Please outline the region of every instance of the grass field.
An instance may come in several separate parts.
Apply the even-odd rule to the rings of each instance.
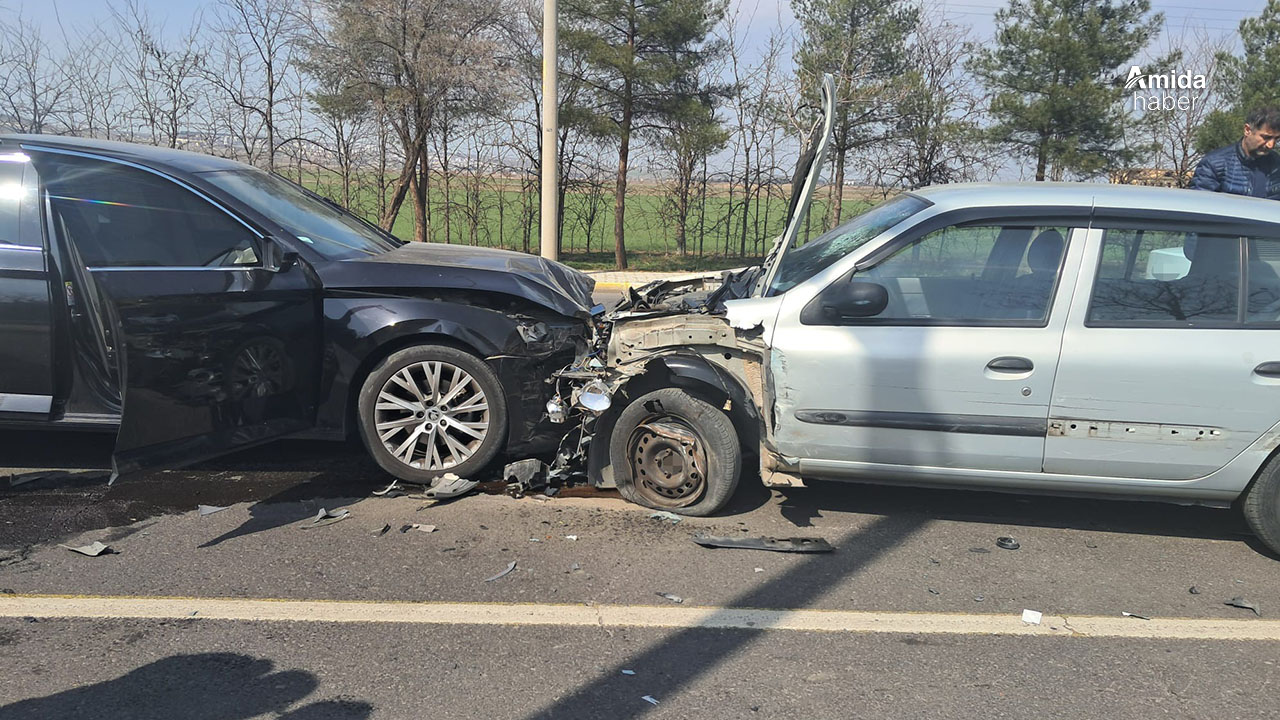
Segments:
[[[667,211],[661,185],[653,182],[632,182],[629,189],[625,218],[628,265],[633,270],[711,270],[739,266],[759,259],[784,227],[788,187],[774,187],[772,197],[753,199],[747,209],[744,247],[742,200],[724,185],[710,187],[705,205],[694,203],[687,231],[686,255],[679,255],[675,242],[676,224]],[[539,242],[537,194],[524,194],[516,187],[504,187],[503,179],[459,176],[452,181],[447,208],[441,183],[436,182],[429,193],[431,241],[505,248],[510,250],[538,252]],[[614,269],[614,206],[611,187],[601,192],[570,192],[566,196],[562,230],[561,261],[582,270]],[[414,210],[407,201],[398,214],[392,233],[403,239],[413,238]],[[864,192],[847,189],[842,215],[849,218],[871,204]],[[376,215],[376,190],[355,195],[351,209],[368,217]],[[808,232],[821,233],[828,206],[824,199],[814,199]],[[341,201],[341,190],[321,177],[307,184],[323,194]]]

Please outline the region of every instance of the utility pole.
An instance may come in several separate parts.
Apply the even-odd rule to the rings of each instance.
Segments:
[[[558,156],[557,149],[558,127],[557,70],[557,0],[544,0],[542,125],[541,162],[541,257],[552,260],[558,260],[557,232],[558,228]]]

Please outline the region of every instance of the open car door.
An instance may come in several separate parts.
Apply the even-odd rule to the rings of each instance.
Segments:
[[[320,284],[310,267],[284,247],[192,186],[153,170],[114,159],[34,148],[54,236],[78,268],[83,268],[81,294],[92,293],[105,322],[109,360],[115,365],[122,396],[122,417],[113,460],[116,475],[143,469],[184,465],[312,427],[315,419],[320,357]]]

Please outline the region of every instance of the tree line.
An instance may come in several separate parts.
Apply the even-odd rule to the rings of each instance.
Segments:
[[[1232,39],[1188,31],[1163,43],[1174,50],[1152,56],[1165,21],[1146,0],[1012,0],[995,14],[995,37],[979,43],[972,29],[915,0],[790,0],[795,23],[764,35],[724,0],[560,0],[559,200],[562,253],[612,253],[614,266],[625,269],[635,250],[744,258],[761,255],[786,220],[791,167],[814,120],[817,79],[826,71],[836,77],[837,99],[829,177],[808,232],[830,228],[878,196],[933,184],[1006,177],[1186,182],[1202,152],[1237,139],[1246,107],[1275,100],[1280,78],[1280,0],[1239,25],[1240,55],[1231,54]],[[0,9],[0,128],[20,132],[73,134],[183,148],[232,157],[284,175],[411,239],[536,250],[539,215],[542,4],[533,0],[213,0],[181,28],[167,27],[136,0],[109,6],[104,17],[46,27]],[[1210,78],[1189,106],[1145,111],[1131,104],[1125,73],[1141,61],[1144,73],[1195,71]]]

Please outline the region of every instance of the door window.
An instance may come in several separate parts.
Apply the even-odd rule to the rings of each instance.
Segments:
[[[906,246],[859,277],[884,285],[890,298],[887,308],[872,320],[879,322],[934,324],[975,324],[1045,325],[1065,252],[1068,228],[1043,226],[967,225],[941,228]]]
[[[1218,326],[1237,324],[1239,304],[1241,238],[1185,231],[1129,229],[1107,229],[1104,234],[1101,260],[1090,303],[1087,324],[1094,327],[1117,327]],[[1264,299],[1264,292],[1274,291],[1280,300],[1280,279],[1268,263],[1262,262],[1275,281],[1263,280],[1261,269],[1256,273],[1259,292],[1257,303],[1260,310],[1273,301]]]
[[[232,216],[185,188],[158,175],[116,163],[68,156],[49,157],[44,160],[50,170],[41,169],[59,232],[73,242],[87,267],[230,267],[259,265],[259,247],[254,234]]]

